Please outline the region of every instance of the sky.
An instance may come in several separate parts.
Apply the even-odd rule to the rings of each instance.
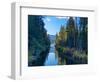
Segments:
[[[67,22],[68,17],[62,17],[58,16],[60,17],[56,16],[45,16],[43,20],[45,24],[45,29],[46,29],[48,34],[52,35],[56,35],[56,32],[57,34],[60,30],[61,25],[65,25],[64,26],[68,23]]]
[[[59,33],[61,26],[61,25],[66,26],[67,24],[67,22],[69,18],[69,16],[64,17],[66,16],[44,16],[44,19],[43,20],[45,24],[45,29],[47,30],[47,34],[53,35],[57,35],[55,34]],[[72,18],[75,20],[77,18],[77,22],[76,22],[79,28],[80,23],[79,25],[80,17],[74,17]]]

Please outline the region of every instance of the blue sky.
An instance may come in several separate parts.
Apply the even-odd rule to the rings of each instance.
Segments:
[[[54,35],[60,31],[61,25],[67,26],[65,25],[67,25],[67,21],[69,18],[67,15],[66,17],[60,16],[45,16],[43,20],[45,24],[45,29],[46,29],[48,34],[53,35]],[[79,27],[79,23],[80,17],[75,17],[74,18],[75,21],[75,18],[77,18],[77,23]]]
[[[45,29],[46,29],[48,34],[54,35],[60,31],[61,24],[62,25],[66,25],[67,21],[67,17],[63,17],[51,16],[45,16],[44,20],[43,18],[45,25]]]

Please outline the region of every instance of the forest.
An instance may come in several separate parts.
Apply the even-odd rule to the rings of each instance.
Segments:
[[[75,19],[74,21],[73,17],[70,17],[68,21],[68,23],[66,27],[65,27],[62,25],[59,33],[56,34],[56,44],[55,46],[57,51],[59,55],[59,57],[63,58],[67,60],[67,64],[87,64],[88,58],[87,59],[88,55],[87,57],[88,49],[87,51],[88,47],[87,45],[89,44],[86,42],[88,42],[87,40],[88,36],[87,38],[88,28],[88,22],[87,18],[83,17],[81,17],[79,18],[80,25],[79,30],[77,26],[79,25],[75,24]],[[76,20],[77,22],[77,17]]]
[[[44,27],[44,23],[42,19],[43,19],[43,16],[35,16],[29,15],[28,18],[28,65],[31,66],[35,65],[33,66],[42,65],[45,60],[44,60],[46,56],[46,53],[48,53],[50,45],[50,41],[48,37],[47,33]]]
[[[46,27],[45,29],[45,24],[44,20],[46,17],[47,16],[33,15],[28,15],[28,66],[38,66],[55,65],[62,65],[79,64],[87,64],[88,62],[88,18],[86,17],[68,17],[66,24],[62,24],[61,23],[59,32],[56,32],[56,35],[52,35],[48,34]],[[52,61],[53,63],[54,59],[50,57],[54,54],[56,58],[56,63],[53,64]],[[54,51],[53,54],[49,52],[52,50],[51,49]],[[49,62],[49,64],[45,63],[46,61],[47,59]],[[53,44],[52,47],[51,46],[51,44]],[[49,60],[49,57],[51,58]],[[78,24],[77,22],[78,20]],[[48,54],[49,56],[48,58]],[[52,64],[50,64],[51,62]]]

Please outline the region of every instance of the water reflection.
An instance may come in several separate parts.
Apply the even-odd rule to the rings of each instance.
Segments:
[[[45,52],[43,52],[39,55],[38,56],[34,56],[34,61],[33,59],[32,64],[31,62],[29,66],[47,66],[60,65],[65,65],[67,61],[67,59],[66,58],[59,55],[58,54],[58,53],[55,48],[55,44],[51,44],[50,49]]]
[[[58,64],[58,57],[55,52],[55,48],[54,45],[51,45],[50,48],[50,50],[46,59],[44,63],[45,66],[56,65]]]
[[[50,50],[48,55],[44,63],[45,66],[58,65],[65,65],[66,63],[66,58],[59,56],[56,50],[55,51],[55,46],[54,45],[56,44],[52,44],[50,47]]]

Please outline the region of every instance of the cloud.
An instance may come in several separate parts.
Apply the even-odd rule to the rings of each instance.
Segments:
[[[52,20],[50,18],[46,18],[46,19],[48,22]]]
[[[67,20],[72,16],[65,16],[67,17],[63,16],[59,16],[55,18],[62,19],[67,19]],[[75,20],[75,17],[72,18]]]
[[[67,17],[68,20],[70,17]]]
[[[55,18],[62,19],[66,19],[67,17],[62,16],[58,16]]]

